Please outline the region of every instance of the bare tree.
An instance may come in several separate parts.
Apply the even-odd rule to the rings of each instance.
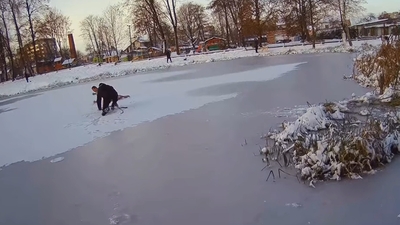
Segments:
[[[176,11],[176,0],[163,0],[168,16],[168,17],[173,28],[176,51],[179,56],[180,53],[179,47],[178,32],[178,19]]]
[[[364,16],[364,17],[359,20],[359,23],[365,22],[369,22],[377,19],[377,16],[373,13],[368,13],[368,14]]]
[[[133,21],[135,25],[140,25],[140,28],[136,27],[136,29],[142,32],[146,30],[150,37],[151,40],[155,45],[157,37],[161,40],[163,48],[165,54],[166,48],[165,49],[167,39],[166,34],[166,27],[164,22],[165,16],[162,11],[159,2],[155,0],[126,0],[125,4],[129,6],[131,11],[133,15]],[[144,28],[146,22],[148,23],[147,28]]]
[[[190,2],[184,4],[179,7],[177,14],[180,22],[179,27],[180,31],[184,34],[185,38],[189,39],[194,49],[196,44],[194,43],[195,39],[199,39],[200,37],[204,38],[204,21],[206,16],[205,13],[205,8],[201,5]]]
[[[96,22],[100,19],[98,17],[93,15],[89,15],[83,21],[82,20],[80,25],[83,36],[89,38],[93,44],[92,44],[97,53],[98,57],[101,57],[100,45],[98,35],[98,31],[97,33],[98,27],[98,23]]]
[[[65,48],[67,40],[67,36],[70,30],[71,23],[69,17],[63,15],[61,11],[55,8],[48,8],[48,9],[42,19],[37,24],[36,31],[38,35],[43,38],[53,38],[56,42],[61,56],[65,57],[64,51],[61,49]]]
[[[117,4],[118,5],[112,5],[108,7],[104,13],[104,21],[107,27],[106,32],[109,32],[109,34],[112,40],[114,49],[117,53],[117,57],[119,55],[118,50],[122,40],[123,40],[124,35],[123,20],[124,19],[123,10],[121,10],[121,6]]]
[[[8,59],[11,65],[11,69],[12,77],[15,78],[15,74],[16,74],[15,70],[14,55],[11,46],[11,42],[10,38],[8,25],[7,20],[7,14],[8,10],[7,7],[6,2],[2,1],[0,1],[0,8],[1,14],[0,14],[2,25],[2,37],[4,42],[5,42],[7,53]]]
[[[276,29],[275,28],[276,24],[278,21],[278,17],[277,8],[279,1],[280,0],[253,0],[253,11],[254,13],[257,32],[258,37],[261,39],[263,34],[268,30]]]
[[[106,55],[111,56],[113,51],[114,49],[115,51],[115,47],[113,47],[113,36],[111,30],[112,29],[108,26],[107,26],[104,18],[99,18],[98,25],[98,35],[100,42],[101,44],[102,42],[101,49],[103,50],[101,51],[106,53]]]
[[[213,10],[214,13],[218,14],[219,20],[221,22],[222,22],[220,18],[222,17],[224,18],[225,32],[226,39],[228,46],[230,43],[230,36],[229,17],[229,13],[228,8],[229,0],[212,0],[207,8]]]
[[[156,32],[157,28],[155,22],[154,24],[153,18],[146,7],[145,7],[144,3],[136,2],[129,2],[131,3],[127,3],[129,7],[130,13],[130,19],[134,28],[133,31],[136,35],[148,35],[151,45],[154,46],[157,42],[156,38],[157,36]]]
[[[303,41],[304,40],[310,40],[310,36],[308,31],[308,27],[309,9],[307,0],[285,0],[281,2],[279,11],[285,23],[288,35],[296,35],[300,34]]]
[[[18,19],[19,18],[21,17],[21,11],[23,4],[23,2],[19,0],[7,0],[8,5],[8,9],[11,14],[12,21],[14,25],[15,31],[17,37],[19,54],[20,61],[24,69],[24,74],[27,75],[27,74],[31,75],[33,72],[31,67],[27,65],[23,49],[23,43],[20,26]]]
[[[29,29],[34,53],[34,59],[35,65],[37,65],[38,57],[37,58],[36,39],[36,34],[34,24],[34,20],[38,20],[39,13],[43,12],[48,6],[47,4],[50,0],[24,0],[24,5],[26,12],[29,25]]]
[[[4,81],[8,80],[7,74],[7,70],[6,53],[6,39],[4,36],[4,32],[2,27],[0,25],[0,70],[1,74],[0,78],[0,82],[4,82]]]
[[[328,12],[331,11],[331,6],[330,4],[331,0],[308,0],[308,15],[309,23],[308,23],[311,28],[311,39],[313,48],[315,48],[316,42],[316,38],[318,26],[325,18],[328,18],[329,14]]]
[[[342,28],[345,35],[345,39],[348,41],[350,46],[352,46],[352,42],[351,39],[349,26],[348,22],[352,16],[356,15],[355,14],[360,12],[363,8],[362,6],[365,2],[365,0],[335,0],[337,1],[332,1],[332,2],[338,11],[339,12]]]

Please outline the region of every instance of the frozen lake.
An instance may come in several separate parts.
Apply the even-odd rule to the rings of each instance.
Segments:
[[[252,156],[264,142],[259,137],[283,120],[265,112],[280,108],[339,99],[367,92],[354,82],[343,80],[342,76],[351,74],[351,54],[322,54],[248,58],[190,66],[103,81],[114,86],[120,94],[129,94],[132,98],[120,101],[120,105],[129,107],[124,114],[114,113],[102,118],[93,102],[90,87],[98,82],[78,85],[11,99],[0,102],[0,135],[2,142],[0,153],[0,165],[15,163],[5,167],[0,172],[0,224],[31,224],[35,225],[72,224],[118,224],[165,225],[188,224],[195,225],[214,224],[223,225],[298,224],[376,224],[382,221],[386,224],[397,224],[400,211],[397,196],[393,194],[400,184],[394,176],[394,171],[398,166],[396,162],[379,174],[358,181],[318,184],[316,191],[289,177],[271,182],[265,182],[268,171],[259,172],[263,165],[260,158]],[[303,206],[296,208],[285,204],[297,203]],[[242,146],[246,139],[247,145]]]

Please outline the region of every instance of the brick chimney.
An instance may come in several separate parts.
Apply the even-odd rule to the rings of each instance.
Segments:
[[[73,34],[68,34],[69,45],[70,49],[70,58],[75,58],[76,60],[77,56],[76,49],[75,50],[75,45],[74,41]]]

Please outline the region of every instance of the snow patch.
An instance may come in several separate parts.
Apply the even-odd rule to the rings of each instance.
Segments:
[[[298,203],[288,203],[284,205],[291,207],[298,208],[302,207],[302,205]]]
[[[313,106],[311,107],[293,123],[291,123],[285,127],[283,131],[276,135],[272,133],[272,138],[278,141],[292,140],[296,140],[298,136],[309,131],[316,131],[321,129],[325,129],[329,127],[333,120],[340,120],[344,119],[345,114],[342,112],[348,111],[347,107],[338,103],[330,103],[332,104]]]
[[[60,162],[64,160],[64,157],[59,157],[55,158],[49,161],[52,163],[56,163]]]

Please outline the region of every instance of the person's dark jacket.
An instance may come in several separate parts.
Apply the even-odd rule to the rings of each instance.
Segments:
[[[97,101],[98,109],[101,110],[101,98],[106,99],[110,101],[113,100],[117,101],[118,97],[118,93],[117,92],[112,86],[102,83],[100,83],[98,88],[97,95]]]
[[[259,42],[257,38],[254,43],[254,46],[257,50],[259,46]]]

